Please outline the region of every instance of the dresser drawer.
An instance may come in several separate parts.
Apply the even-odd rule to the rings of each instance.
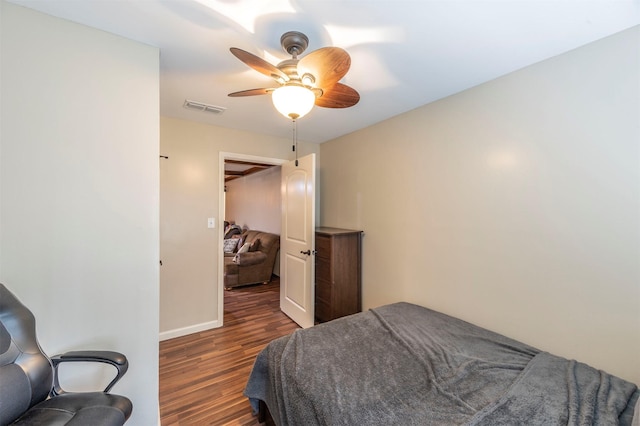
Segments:
[[[325,258],[316,256],[316,260],[315,264],[316,268],[316,280],[324,280],[331,283],[331,265],[330,260]]]
[[[315,295],[316,299],[321,299],[327,303],[331,302],[331,283],[325,280],[317,279],[316,280]]]
[[[316,239],[315,243],[316,247],[316,255],[326,259],[331,259],[331,238],[323,235],[316,235]]]

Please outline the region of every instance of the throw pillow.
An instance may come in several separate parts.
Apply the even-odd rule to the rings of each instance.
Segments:
[[[255,239],[257,240],[254,240],[250,247],[249,251],[252,252],[258,251],[260,247],[260,239]]]
[[[243,246],[245,237],[244,236],[240,236],[239,238],[238,236],[238,241],[239,240],[237,245],[237,249],[241,248]]]
[[[244,253],[249,251],[251,246],[251,243],[244,243],[240,249],[239,249],[237,253],[240,254],[240,253]]]
[[[235,238],[231,238],[229,239],[225,239],[223,242],[223,252],[228,253],[232,253],[236,250],[238,243],[239,239]]]

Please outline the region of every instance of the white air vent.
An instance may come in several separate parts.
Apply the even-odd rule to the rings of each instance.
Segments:
[[[198,110],[200,111],[207,112],[215,114],[222,114],[226,109],[226,108],[218,106],[203,103],[190,100],[185,100],[184,104],[183,106],[188,109]]]

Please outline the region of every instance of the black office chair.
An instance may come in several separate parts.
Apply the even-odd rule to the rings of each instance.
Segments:
[[[108,393],[115,383],[124,375],[128,368],[128,362],[124,354],[108,351],[74,351],[49,358],[41,349],[36,338],[35,317],[4,285],[0,284],[0,426],[11,425],[61,425],[122,426],[130,416],[132,411],[132,403],[128,398]],[[58,378],[58,368],[61,363],[74,361],[107,363],[117,368],[116,376],[102,392],[66,392],[61,388]]]

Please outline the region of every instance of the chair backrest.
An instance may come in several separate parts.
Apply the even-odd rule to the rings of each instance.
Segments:
[[[42,351],[36,339],[35,317],[4,285],[0,283],[0,425],[9,424],[35,404],[47,398],[51,389],[53,381],[53,370],[50,360]]]

